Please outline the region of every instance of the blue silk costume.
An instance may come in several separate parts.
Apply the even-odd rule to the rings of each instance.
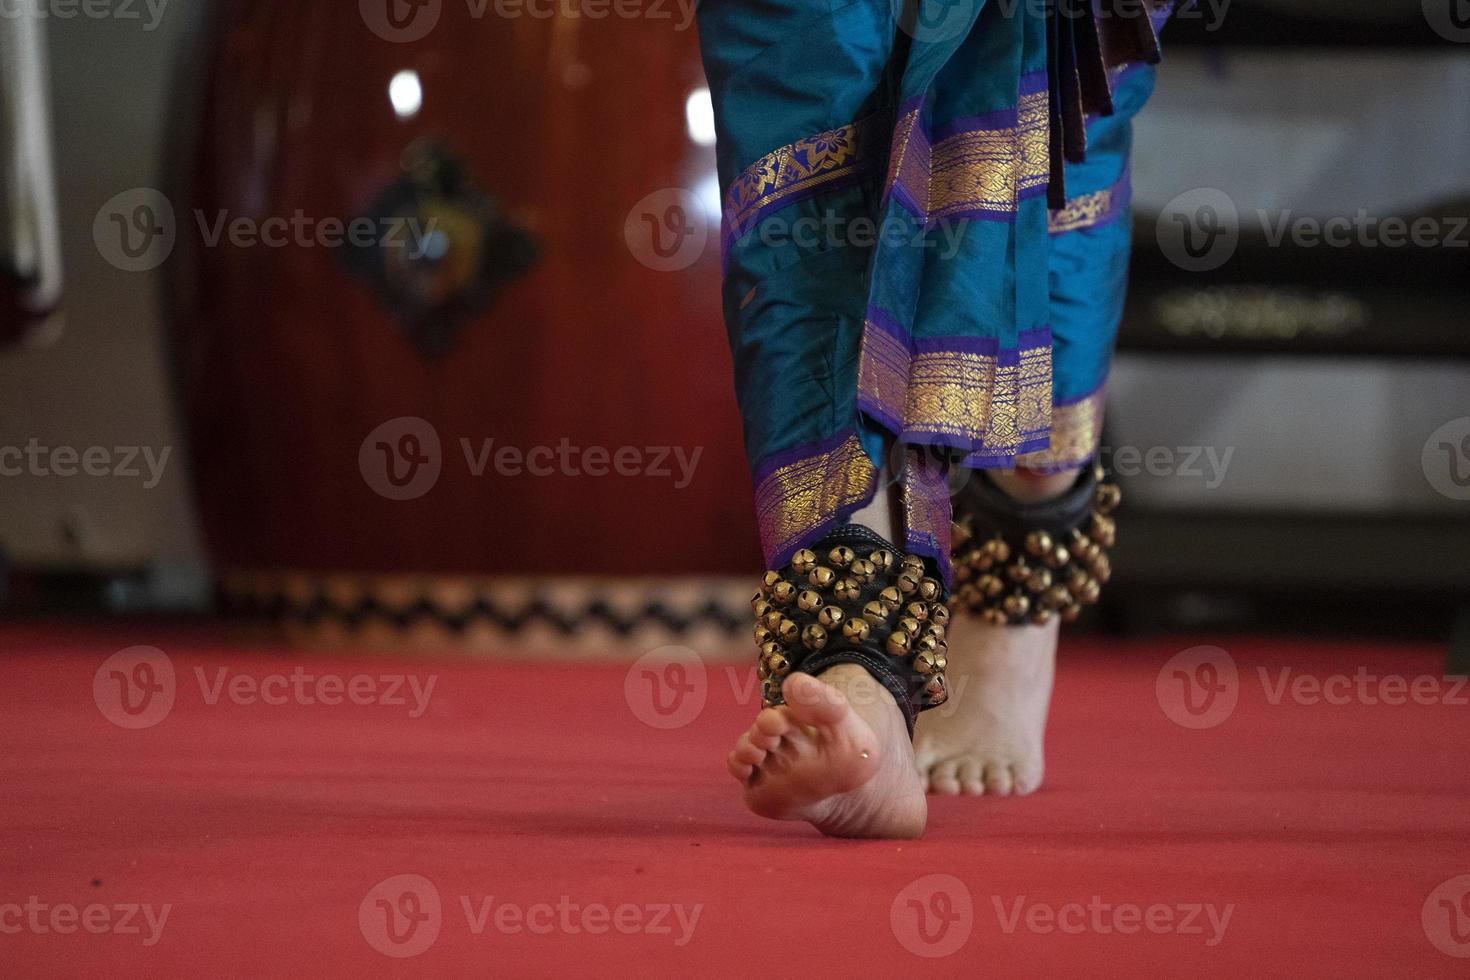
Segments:
[[[1152,92],[1157,29],[1173,0],[1134,0],[1139,15],[1104,14],[1098,0],[705,0],[697,8],[702,54],[714,104],[722,204],[723,300],[766,560],[774,569],[873,498],[885,458],[901,461],[906,550],[934,557],[947,577],[949,542],[948,467],[1072,468],[1096,453],[1107,373],[1123,303],[1130,232],[1128,219],[1130,120]]]

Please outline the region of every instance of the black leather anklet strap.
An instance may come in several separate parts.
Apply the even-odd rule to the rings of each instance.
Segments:
[[[952,546],[956,605],[996,625],[1045,624],[1056,614],[1066,623],[1076,618],[1084,606],[1096,602],[1112,571],[1107,551],[1115,541],[1115,522],[1109,515],[1122,500],[1117,485],[1103,481],[1102,467],[1095,466],[1081,473],[1073,487],[1059,498],[1034,504],[1019,503],[980,472],[955,496]]]
[[[863,525],[847,525],[833,531],[810,548],[798,551],[784,569],[766,572],[760,592],[752,599],[756,620],[754,635],[761,652],[759,672],[766,706],[782,704],[782,683],[792,671],[815,674],[847,662],[863,667],[889,691],[902,712],[911,736],[919,711],[942,704],[948,695],[943,673],[947,665],[945,628],[949,618],[945,590],[924,559],[909,555],[900,557],[885,539]]]

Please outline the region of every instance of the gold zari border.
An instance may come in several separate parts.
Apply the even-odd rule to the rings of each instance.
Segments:
[[[871,496],[876,484],[876,470],[855,433],[834,449],[798,460],[775,469],[761,480],[755,490],[757,519],[765,554],[769,557],[776,556],[831,519],[842,509],[860,504]]]
[[[726,215],[737,228],[758,212],[791,196],[856,172],[862,164],[862,144],[872,124],[871,119],[864,119],[802,139],[773,151],[745,169],[732,183],[726,194]]]
[[[1113,187],[1069,199],[1062,209],[1049,212],[1048,219],[1048,230],[1051,235],[1091,227],[1095,225],[1112,214],[1115,191]]]

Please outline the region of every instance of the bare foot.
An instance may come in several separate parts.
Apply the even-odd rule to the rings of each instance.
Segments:
[[[746,804],[756,814],[778,820],[805,820],[830,837],[917,838],[923,834],[928,809],[903,717],[889,693],[859,666],[842,664],[825,671],[819,678],[797,672],[787,678],[782,689],[786,705],[762,710],[752,727],[741,735],[727,762],[731,773],[743,785]]]
[[[947,675],[951,694],[947,703],[920,715],[916,729],[915,759],[930,792],[946,795],[1028,795],[1041,786],[1044,768],[1043,740],[1054,676],[1059,623],[1055,618],[1045,626],[992,626],[964,614],[951,620]]]

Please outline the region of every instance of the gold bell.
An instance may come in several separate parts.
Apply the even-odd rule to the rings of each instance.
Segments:
[[[778,639],[781,643],[789,645],[796,642],[800,634],[800,629],[797,623],[789,619],[783,618],[775,632]]]
[[[887,637],[886,648],[889,654],[900,657],[908,655],[911,642],[910,637],[900,630],[896,630]]]
[[[923,559],[915,555],[905,555],[900,562],[900,568],[907,570],[911,570],[917,573],[921,577],[925,567]]]
[[[903,608],[903,613],[906,617],[915,619],[921,622],[927,621],[929,614],[929,607],[926,603],[915,601],[908,604]]]
[[[989,625],[998,626],[1003,626],[1008,624],[1008,619],[1005,613],[1000,609],[996,607],[987,607],[979,614],[982,621]]]
[[[983,548],[985,555],[997,562],[1006,562],[1010,556],[1010,547],[1003,539],[996,537],[986,542]]]
[[[875,567],[878,571],[886,571],[891,565],[894,557],[890,551],[880,549],[875,551],[870,554],[868,559]]]
[[[762,591],[768,594],[773,587],[778,583],[784,581],[782,575],[776,571],[768,571],[764,573],[762,580]]]
[[[790,662],[783,652],[776,651],[764,656],[762,661],[772,675],[783,676],[789,672],[791,668]]]
[[[808,580],[812,586],[818,589],[824,589],[829,587],[836,581],[836,574],[832,569],[825,566],[817,566],[811,570],[808,576]]]
[[[1116,484],[1104,483],[1097,485],[1095,495],[1096,506],[1099,512],[1106,514],[1115,509],[1121,502],[1122,495],[1121,490]]]
[[[1000,577],[995,575],[984,575],[977,581],[977,585],[983,595],[988,598],[994,598],[1000,595],[1004,588],[1004,583]]]
[[[1080,594],[1074,593],[1079,601],[1084,604],[1095,604],[1100,597],[1101,589],[1099,583],[1093,579],[1089,579]]]
[[[877,600],[890,612],[897,610],[903,601],[902,595],[897,588],[890,586],[885,588],[880,592]]]
[[[767,643],[772,641],[774,637],[770,630],[760,623],[756,623],[753,629],[753,634],[755,642],[758,646],[763,646]]]
[[[819,613],[817,619],[819,625],[828,630],[838,628],[846,617],[844,611],[838,606],[825,606]]]
[[[1024,582],[1029,576],[1032,570],[1028,564],[1021,558],[1017,558],[1017,560],[1006,569],[1007,575],[1011,581],[1018,583]]]
[[[940,603],[936,603],[931,607],[930,616],[930,621],[937,626],[941,628],[945,627],[949,622],[950,618],[950,613],[947,605]]]
[[[1054,609],[1059,609],[1072,603],[1072,596],[1066,587],[1060,584],[1056,584],[1047,589],[1043,596],[1043,602],[1048,606]]]
[[[1111,571],[1110,559],[1107,554],[1099,554],[1096,560],[1091,563],[1090,568],[1093,576],[1101,583],[1105,583],[1110,579]]]
[[[762,645],[761,650],[761,659],[763,663],[768,662],[772,656],[783,652],[780,644],[773,641]]]
[[[874,626],[881,625],[887,621],[890,611],[883,603],[876,600],[865,603],[862,612],[863,620]]]
[[[1092,518],[1092,536],[1103,548],[1111,547],[1115,544],[1116,530],[1116,525],[1113,519],[1100,513],[1095,513]]]
[[[774,632],[779,632],[780,625],[785,618],[781,612],[773,609],[766,614],[762,621],[767,628]]]
[[[846,568],[853,562],[856,557],[855,553],[851,548],[844,546],[838,546],[831,549],[828,555],[828,559],[831,565],[837,568]]]
[[[937,601],[942,593],[942,587],[940,582],[933,578],[926,577],[921,580],[919,584],[919,595],[926,602],[933,602]]]
[[[939,670],[937,661],[938,657],[936,651],[922,650],[915,655],[913,663],[915,671],[921,675],[927,676]]]
[[[931,704],[937,705],[943,703],[947,700],[948,694],[943,673],[936,673],[929,678],[924,688],[924,692],[929,697]]]
[[[1051,619],[1053,614],[1051,610],[1043,606],[1038,606],[1031,612],[1030,621],[1036,625],[1046,625]]]
[[[811,549],[800,549],[792,556],[791,565],[794,571],[799,574],[807,574],[816,564],[816,555]]]
[[[763,618],[773,608],[770,602],[763,596],[757,596],[752,604],[753,610],[757,619]]]
[[[866,642],[871,632],[871,628],[868,622],[859,618],[848,618],[842,625],[843,636],[851,642],[860,644]]]
[[[982,550],[975,550],[969,553],[966,562],[967,567],[982,572],[991,569],[995,563],[994,559]]]
[[[1039,557],[1051,551],[1053,547],[1053,540],[1051,535],[1042,529],[1030,532],[1026,537],[1025,542],[1026,549],[1031,555]]]
[[[1013,619],[1024,617],[1030,609],[1031,602],[1025,595],[1012,594],[1005,597],[1002,604],[1007,616]]]
[[[1065,546],[1057,545],[1045,556],[1045,563],[1052,568],[1060,568],[1068,563],[1071,559],[1071,555]]]
[[[901,631],[912,639],[918,636],[921,628],[918,620],[908,617],[902,617],[897,621],[895,631]]]
[[[946,635],[946,628],[942,625],[932,624],[925,630],[924,637],[933,639],[937,643],[942,643]]]
[[[797,598],[797,604],[799,609],[805,612],[813,612],[820,608],[823,602],[821,595],[813,590],[808,589],[801,591]]]
[[[791,603],[796,596],[796,587],[791,583],[783,580],[772,587],[770,597],[773,604],[777,606],[785,606]]]
[[[1045,569],[1037,569],[1029,575],[1025,583],[1028,590],[1034,593],[1041,593],[1051,586],[1052,582],[1052,577],[1051,572]]]
[[[1060,616],[1063,623],[1072,623],[1079,617],[1082,611],[1082,606],[1077,604],[1071,604],[1062,609]]]
[[[895,581],[895,585],[898,591],[903,595],[907,596],[917,591],[921,579],[910,570],[906,570],[899,575]]]
[[[855,578],[847,577],[838,580],[834,585],[833,594],[840,602],[855,602],[861,595],[861,585]]]
[[[801,639],[804,646],[809,650],[818,651],[825,647],[827,640],[827,631],[820,626],[815,624],[810,624],[801,632]]]
[[[860,583],[866,583],[872,580],[877,570],[873,562],[867,559],[855,559],[849,567],[849,575]]]

